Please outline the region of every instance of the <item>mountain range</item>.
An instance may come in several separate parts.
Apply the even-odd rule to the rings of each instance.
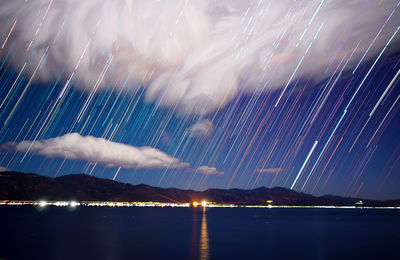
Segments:
[[[236,189],[210,189],[203,191],[185,190],[173,188],[165,188],[153,187],[145,184],[135,185],[128,184],[81,174],[74,174],[53,178],[30,173],[23,173],[10,171],[0,173],[0,200],[37,200],[60,201],[70,200],[85,201],[118,201],[141,202],[153,201],[154,202],[171,202],[188,203],[205,200],[217,203],[254,205],[266,205],[268,201],[272,201],[272,205],[305,206],[353,206],[362,199],[364,206],[400,206],[400,200],[392,200],[382,201],[326,195],[319,197],[279,187],[271,188],[262,187],[250,190]]]

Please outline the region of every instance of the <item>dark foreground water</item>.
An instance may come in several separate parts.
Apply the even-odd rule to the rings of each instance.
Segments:
[[[67,208],[48,207],[42,210],[27,206],[22,207],[0,206],[0,259],[400,259],[400,210],[324,209],[260,209],[238,208],[209,208],[205,211],[201,208],[102,208],[79,207],[74,210]]]

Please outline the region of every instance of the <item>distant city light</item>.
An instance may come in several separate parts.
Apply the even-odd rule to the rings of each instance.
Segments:
[[[74,207],[79,206],[79,203],[74,201],[71,201],[70,204],[70,206],[74,208]]]
[[[326,206],[305,206],[283,205],[274,205],[270,204],[258,205],[233,204],[223,203],[218,203],[206,201],[198,202],[197,201],[190,203],[175,203],[153,202],[125,202],[103,201],[79,201],[81,202],[73,201],[36,201],[4,200],[0,200],[0,205],[24,206],[29,205],[38,206],[42,208],[49,206],[64,207],[88,206],[91,207],[95,206],[100,207],[189,207],[191,206],[196,207],[200,206],[204,207],[217,208],[237,208],[241,207],[246,208],[328,208],[333,209],[337,208],[346,209],[353,209],[357,208],[370,209],[400,209],[400,206],[391,206],[387,207],[379,206],[367,206],[361,201],[356,202],[355,205],[341,206],[328,205]]]

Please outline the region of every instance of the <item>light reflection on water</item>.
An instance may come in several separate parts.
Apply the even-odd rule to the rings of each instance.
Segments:
[[[207,222],[206,213],[206,209],[204,206],[203,210],[202,219],[201,229],[200,246],[200,259],[202,260],[209,259],[209,240]]]
[[[206,208],[203,208],[201,217],[200,216],[200,209],[194,209],[193,213],[192,224],[191,244],[190,253],[190,259],[198,259],[205,260],[210,258],[210,244],[208,230],[207,219]],[[200,217],[201,219],[201,225],[199,222],[200,222]],[[199,226],[200,228],[200,235],[199,232]]]

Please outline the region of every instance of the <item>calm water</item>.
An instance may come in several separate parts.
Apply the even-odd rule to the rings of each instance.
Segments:
[[[202,208],[102,208],[80,207],[75,209],[48,207],[42,210],[32,207],[22,207],[0,206],[1,229],[0,234],[0,259],[400,259],[400,210],[322,209],[259,209],[237,208],[209,208],[204,212]]]

